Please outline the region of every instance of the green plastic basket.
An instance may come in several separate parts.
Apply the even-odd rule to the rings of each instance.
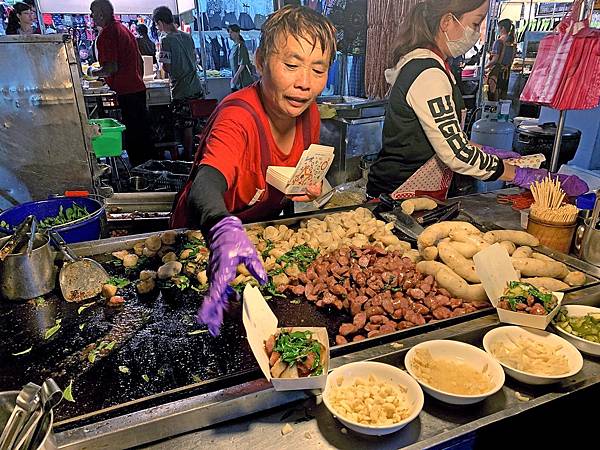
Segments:
[[[116,120],[108,118],[96,119],[89,120],[89,125],[98,125],[100,128],[101,135],[92,137],[92,145],[94,153],[97,158],[108,157],[119,157],[122,153],[122,134],[126,127]]]

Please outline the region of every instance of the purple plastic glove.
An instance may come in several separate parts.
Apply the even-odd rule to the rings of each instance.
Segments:
[[[231,216],[223,219],[211,228],[208,238],[210,252],[209,265],[209,291],[198,313],[197,322],[207,324],[211,335],[218,336],[223,320],[223,313],[228,305],[228,296],[236,294],[229,283],[235,279],[238,265],[243,263],[249,272],[261,284],[265,284],[267,280],[267,275],[254,246],[249,240],[240,220],[236,217]]]
[[[503,150],[492,147],[486,146],[482,146],[482,151],[486,153],[487,154],[499,157],[501,159],[518,158],[522,156],[518,153],[508,150]]]
[[[578,177],[574,175],[554,174],[550,174],[552,178],[557,178],[561,183],[561,187],[568,197],[575,197],[581,195],[589,191],[589,186],[582,180]],[[545,169],[537,169],[516,167],[516,175],[513,184],[526,189],[530,189],[531,184],[536,181],[540,181],[550,173]]]

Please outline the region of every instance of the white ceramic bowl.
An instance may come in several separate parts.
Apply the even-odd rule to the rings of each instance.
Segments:
[[[378,436],[389,434],[398,431],[404,427],[418,416],[422,409],[424,401],[424,396],[419,384],[404,371],[394,366],[382,363],[366,361],[367,362],[357,362],[344,365],[335,369],[329,374],[323,396],[323,401],[330,412],[343,424],[350,429],[362,434]],[[404,420],[391,425],[378,426],[361,424],[339,415],[329,402],[328,395],[332,387],[337,381],[338,377],[342,376],[344,380],[342,386],[351,384],[355,378],[368,378],[371,375],[375,376],[378,380],[402,386],[407,389],[407,395],[412,406],[412,410],[410,416]]]
[[[571,343],[582,352],[591,355],[600,356],[600,343],[592,342],[569,333],[564,330],[553,323],[553,326],[559,335]],[[569,316],[573,317],[584,316],[590,313],[600,313],[600,308],[582,305],[566,305],[562,308],[566,308]]]
[[[576,374],[582,369],[583,363],[583,359],[579,351],[570,343],[566,340],[554,334],[540,330],[515,326],[504,326],[493,329],[484,336],[483,345],[485,349],[491,356],[495,358],[491,351],[491,346],[495,343],[507,341],[521,337],[527,340],[538,340],[553,346],[561,346],[560,353],[566,357],[569,363],[570,372],[560,375],[552,376],[538,375],[518,370],[498,361],[502,366],[508,375],[521,382],[533,385],[540,385],[553,384]]]
[[[461,405],[473,404],[481,401],[500,390],[504,384],[505,378],[504,372],[496,360],[482,350],[474,346],[461,342],[450,340],[432,340],[417,345],[409,350],[405,358],[405,365],[411,376],[416,379],[425,391],[433,397],[439,400],[450,404]],[[435,388],[419,379],[413,368],[413,359],[417,350],[428,350],[433,358],[449,358],[469,365],[475,369],[482,371],[487,364],[487,372],[491,379],[493,386],[489,391],[478,395],[462,395],[445,392]]]

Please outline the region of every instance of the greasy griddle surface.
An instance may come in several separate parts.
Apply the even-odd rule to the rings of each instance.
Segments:
[[[139,297],[131,284],[124,290],[127,301],[125,306],[117,308],[106,307],[102,299],[78,315],[78,308],[83,304],[67,303],[55,294],[46,296],[46,305],[39,306],[29,303],[0,303],[0,390],[18,390],[28,381],[39,383],[51,375],[64,389],[72,379],[75,403],[63,401],[55,411],[58,422],[92,413],[111,407],[194,384],[201,380],[205,390],[215,389],[211,382],[228,377],[246,375],[248,379],[255,379],[259,376],[259,369],[247,343],[241,317],[241,302],[232,302],[220,335],[214,339],[207,333],[192,335],[187,333],[201,328],[194,320],[201,298],[200,294],[190,291],[184,294],[178,291]],[[340,324],[349,319],[343,313],[320,310],[308,302],[290,303],[290,299],[277,298],[269,302],[281,326],[327,326],[330,338],[334,339]],[[84,354],[88,344],[116,340],[114,350],[104,357],[98,357],[92,365]],[[48,340],[43,339],[45,332],[54,325],[57,318],[62,318],[60,330]],[[18,356],[12,354],[34,347],[29,354]],[[113,410],[110,416],[125,413],[125,409]],[[130,372],[122,373],[118,366],[125,366]],[[121,269],[106,267],[113,274]],[[185,394],[189,396],[195,389],[190,388]],[[203,388],[195,388],[196,392],[201,392]]]
[[[60,429],[69,428],[124,414],[193,395],[212,391],[262,377],[259,369],[247,343],[241,317],[241,303],[232,301],[219,337],[215,338],[206,333],[194,335],[188,333],[203,328],[196,324],[195,318],[202,296],[195,292],[166,292],[139,297],[132,285],[119,292],[127,299],[124,306],[116,308],[107,307],[104,300],[97,299],[97,304],[78,314],[79,304],[65,302],[57,292],[46,296],[45,305],[0,302],[0,390],[20,389],[27,381],[40,382],[52,375],[63,389],[72,381],[75,403],[62,402],[55,412]],[[333,347],[340,323],[352,321],[347,313],[319,309],[312,303],[290,299],[272,299],[269,303],[281,326],[325,326]],[[463,316],[332,349],[332,353],[339,355],[478,317],[493,311],[489,309]],[[87,360],[85,347],[103,341],[116,341],[114,349],[104,357],[98,356],[93,365]],[[57,318],[62,318],[61,329],[47,341],[43,334],[55,324]],[[124,276],[123,269],[104,264],[110,275]],[[31,352],[21,356],[11,355],[30,348]],[[104,262],[108,257],[100,256],[94,259]],[[120,365],[129,370],[125,374],[119,370]],[[348,207],[327,212],[346,211]]]

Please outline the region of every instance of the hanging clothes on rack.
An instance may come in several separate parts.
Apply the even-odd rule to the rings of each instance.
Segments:
[[[207,50],[205,53],[206,60],[202,64],[205,70],[209,70],[214,69],[215,65],[215,63],[212,54],[211,42],[209,37],[205,37],[204,39],[205,47]]]
[[[228,67],[228,62],[225,56],[225,51],[218,37],[213,37],[215,38],[210,38],[210,46],[211,52],[215,65],[215,70],[220,70],[220,69]]]
[[[341,66],[339,58],[340,53],[338,52],[334,61],[332,64],[328,73],[327,85],[326,89],[333,94],[341,94],[340,89],[340,85],[341,71],[340,73]]]
[[[255,29],[255,24],[250,15],[246,12],[241,12],[239,18],[239,25],[241,29],[246,31]]]
[[[365,55],[353,55],[348,57],[349,61],[348,88],[348,95],[358,97],[365,97],[365,89],[364,85],[365,77]]]
[[[222,18],[220,12],[220,11],[216,12],[213,12],[211,15],[209,12],[209,28],[207,29],[214,30],[218,30],[222,28]]]
[[[208,47],[212,60],[211,69],[218,70],[220,69],[220,51],[221,51],[219,42],[217,38],[209,38],[208,40],[209,42]]]
[[[229,25],[234,24],[238,24],[239,26],[238,20],[234,12],[225,12],[225,14],[222,21],[222,28],[226,29]]]
[[[210,26],[208,14],[206,12],[202,12],[201,14],[202,20],[202,30],[206,31],[209,30],[210,30]],[[197,23],[197,18],[194,18],[194,22]],[[199,31],[199,27],[198,29],[196,24],[196,31]]]
[[[266,20],[266,16],[262,14],[256,14],[254,18],[254,23],[255,29],[256,29],[260,30]]]
[[[230,50],[229,43],[229,39],[223,36],[220,37],[222,52],[223,50],[223,59],[228,63],[224,66],[228,66]]]

